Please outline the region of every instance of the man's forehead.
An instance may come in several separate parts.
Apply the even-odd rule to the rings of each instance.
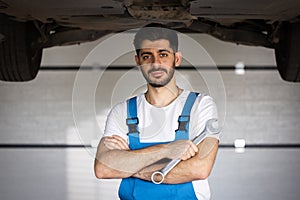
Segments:
[[[173,51],[171,47],[170,46],[170,42],[168,40],[164,39],[160,39],[158,40],[153,40],[155,41],[147,40],[143,40],[140,46],[141,51],[142,50],[151,49],[158,49],[156,50],[164,49],[168,50]]]

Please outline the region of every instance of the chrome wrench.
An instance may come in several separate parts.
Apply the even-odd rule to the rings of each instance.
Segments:
[[[205,129],[196,137],[192,140],[193,143],[197,145],[201,143],[207,135],[214,135],[219,133],[220,132],[220,128],[219,127],[215,127],[214,124],[218,124],[216,122],[219,120],[215,119],[211,119],[206,122]],[[152,173],[151,178],[152,182],[156,184],[160,184],[163,182],[166,175],[182,160],[178,158],[172,160],[162,169],[158,171]],[[160,181],[157,181],[154,179],[157,175],[161,177]]]

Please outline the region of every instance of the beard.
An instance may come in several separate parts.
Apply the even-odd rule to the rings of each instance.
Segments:
[[[168,70],[159,66],[149,70],[150,71],[144,71],[141,66],[141,69],[142,73],[148,84],[155,88],[162,87],[166,86],[172,79],[174,75],[175,71],[175,64],[174,62],[172,69],[171,67],[169,71]],[[150,77],[150,73],[155,72],[157,71],[162,71],[166,73],[167,75],[166,77],[162,78],[154,78]]]

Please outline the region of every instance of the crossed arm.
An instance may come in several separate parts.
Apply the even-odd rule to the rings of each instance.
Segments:
[[[128,145],[124,139],[118,136],[114,136],[110,137],[106,137],[102,138],[98,146],[94,167],[95,174],[97,178],[125,178],[133,176],[150,182],[152,173],[163,168],[171,159],[180,158],[182,161],[173,169],[169,172],[165,178],[164,183],[168,183],[172,184],[181,183],[202,179],[206,179],[210,173],[214,163],[218,148],[218,140],[214,138],[206,138],[197,146],[189,140],[181,140],[172,142],[168,144],[156,145],[142,149],[136,150],[129,150]]]

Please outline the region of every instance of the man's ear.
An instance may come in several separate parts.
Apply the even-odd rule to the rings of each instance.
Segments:
[[[178,51],[178,52],[175,53],[175,67],[180,66],[182,59],[182,53]]]
[[[137,66],[141,65],[140,64],[140,61],[138,55],[135,55],[135,61]]]

